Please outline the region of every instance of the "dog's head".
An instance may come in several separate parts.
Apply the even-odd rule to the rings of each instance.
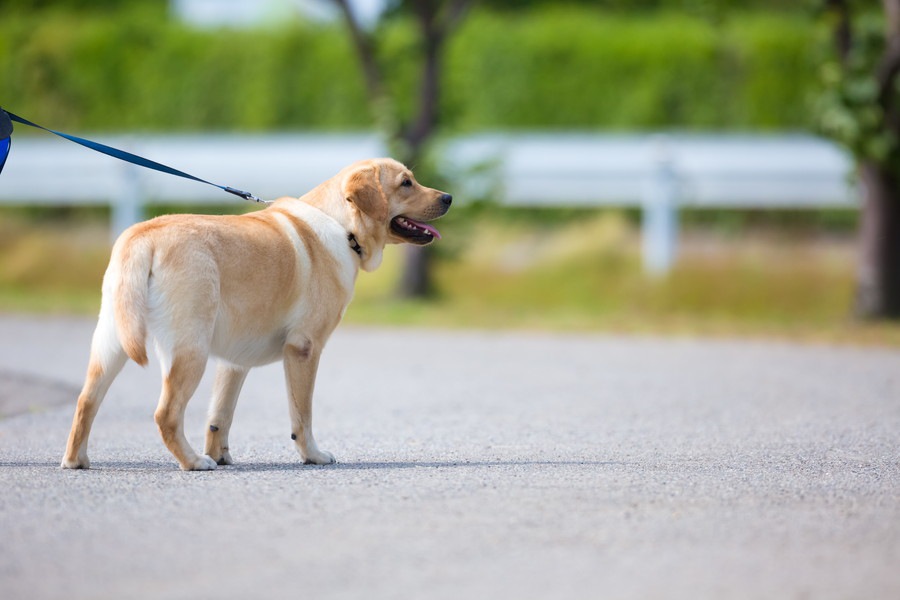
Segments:
[[[411,170],[393,159],[384,158],[358,162],[342,171],[338,177],[342,196],[349,213],[350,231],[355,236],[362,248],[362,269],[373,270],[380,264],[384,246],[389,243],[406,243],[425,245],[440,237],[439,231],[427,222],[441,217],[448,211],[453,198],[444,192],[423,186],[416,181]]]

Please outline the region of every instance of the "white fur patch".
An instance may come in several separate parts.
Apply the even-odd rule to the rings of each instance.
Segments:
[[[292,214],[310,226],[321,243],[337,262],[340,268],[339,276],[342,284],[348,292],[352,293],[358,271],[355,262],[356,258],[349,246],[348,233],[336,220],[317,208],[303,202],[293,202],[281,208]],[[308,268],[309,264],[305,248],[294,227],[287,218],[276,213],[276,217],[300,255],[305,256],[306,262],[303,267]]]

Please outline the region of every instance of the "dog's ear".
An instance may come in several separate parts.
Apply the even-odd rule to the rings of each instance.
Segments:
[[[345,199],[356,206],[361,212],[378,221],[386,221],[388,216],[388,204],[381,187],[378,168],[374,166],[369,166],[352,171],[345,179],[343,183],[343,194]]]

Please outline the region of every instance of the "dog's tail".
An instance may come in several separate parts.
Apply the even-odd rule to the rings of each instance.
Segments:
[[[120,266],[118,272],[108,272],[109,281],[104,281],[104,295],[111,294],[115,322],[119,340],[126,354],[139,365],[146,366],[148,362],[146,346],[149,280],[153,256],[153,249],[149,239],[139,235],[130,235],[127,231],[118,241],[113,250],[113,261]]]

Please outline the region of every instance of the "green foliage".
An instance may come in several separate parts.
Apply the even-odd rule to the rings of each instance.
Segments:
[[[62,127],[96,129],[202,130],[211,129],[265,130],[283,127],[362,128],[368,123],[363,94],[349,42],[340,30],[320,31],[297,26],[264,34],[251,31],[196,31],[179,24],[141,18],[141,13],[130,14],[129,18],[83,17],[52,13],[7,20],[0,23],[0,77],[5,83],[1,100],[9,108]]]
[[[853,43],[846,57],[837,56],[837,50],[829,45],[828,56],[819,69],[822,91],[816,102],[816,110],[819,117],[819,126],[824,133],[844,145],[860,160],[870,160],[883,164],[891,164],[900,169],[900,144],[895,134],[886,127],[876,72],[886,44],[883,19],[878,14],[863,14],[855,21],[853,29]],[[895,89],[891,92],[897,96],[900,91]]]
[[[691,128],[788,128],[809,126],[805,96],[814,82],[808,50],[813,32],[808,23],[795,17],[741,14],[720,27],[706,20],[671,14],[641,18],[596,14],[592,19],[582,10],[549,10],[538,14],[526,12],[518,16],[483,13],[473,15],[452,45],[447,90],[448,111],[460,128],[469,129],[504,127]]]
[[[0,0],[0,12],[6,13],[11,12],[21,13],[25,12],[34,13],[40,11],[63,11],[71,13],[76,12],[81,14],[93,12],[99,12],[108,13],[112,11],[132,11],[137,7],[152,10],[158,15],[165,15],[170,0],[129,0],[125,3],[121,0]]]
[[[550,5],[576,5],[589,6],[603,10],[616,10],[632,12],[643,10],[679,10],[704,13],[754,9],[793,11],[805,8],[809,0],[479,0],[481,4],[487,5],[493,8],[516,11],[525,8],[533,8]]]
[[[731,13],[722,22],[684,14],[654,12],[634,15],[582,6],[551,6],[520,12],[473,11],[452,39],[446,59],[443,104],[446,130],[555,127],[586,128],[800,128],[812,125],[805,101],[816,76],[809,50],[814,36],[814,25],[794,13]],[[194,130],[363,129],[373,123],[358,65],[345,30],[338,24],[316,28],[295,22],[271,31],[198,31],[160,17],[157,3],[141,2],[134,9],[78,14],[62,11],[14,12],[0,21],[0,104],[42,123],[69,130]],[[380,45],[400,114],[409,114],[417,92],[415,50],[418,43],[413,25],[401,15],[388,21]]]

